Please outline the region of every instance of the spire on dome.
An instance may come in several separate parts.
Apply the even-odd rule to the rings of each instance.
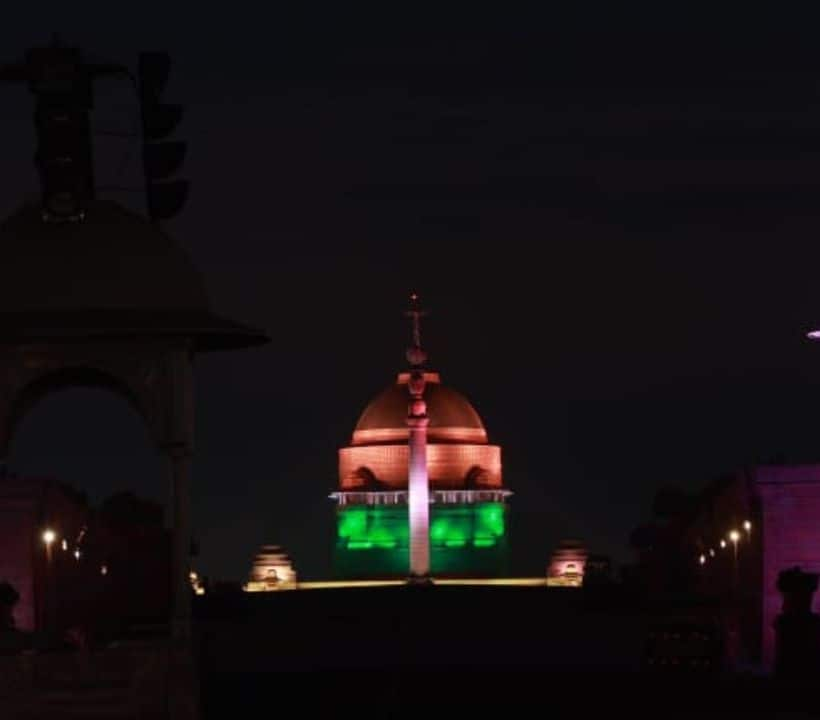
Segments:
[[[428,313],[419,309],[418,304],[419,299],[417,293],[413,292],[410,297],[411,304],[410,309],[404,314],[411,319],[412,327],[412,345],[407,349],[406,356],[408,361],[413,368],[420,368],[426,363],[427,357],[421,346],[420,319]]]

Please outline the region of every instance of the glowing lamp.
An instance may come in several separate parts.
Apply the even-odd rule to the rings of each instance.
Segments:
[[[100,572],[103,576],[107,575],[108,571],[107,565],[103,564],[101,567]]]
[[[721,538],[720,545],[721,548],[725,548],[726,546],[726,542],[723,538],[722,540]]]
[[[706,561],[706,558],[704,554],[701,554],[699,557],[699,561],[700,565],[704,565]]]
[[[820,340],[820,330],[813,330],[807,333],[807,338],[811,340],[816,340],[814,341]]]
[[[75,559],[78,560],[80,559],[81,555],[81,553],[79,549],[75,549],[74,554]]]
[[[63,539],[61,543],[61,547],[63,551],[67,551],[68,547],[68,544],[66,539]]]
[[[50,529],[48,529],[43,532],[42,538],[46,546],[50,546],[54,541],[56,539],[56,535],[54,531]]]
[[[744,530],[746,530],[748,532],[752,531],[751,530],[751,522],[747,520],[743,524]]]
[[[715,556],[715,550],[712,548],[710,548],[709,551],[710,556],[713,557]]]
[[[734,530],[730,531],[729,536],[730,540],[734,543],[738,542],[740,538],[740,534],[737,530]]]

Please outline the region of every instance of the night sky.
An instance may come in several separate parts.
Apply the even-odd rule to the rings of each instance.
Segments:
[[[541,573],[556,541],[579,536],[593,549],[626,561],[629,530],[648,517],[654,492],[667,484],[695,490],[725,471],[778,457],[795,463],[820,461],[820,351],[803,334],[820,316],[820,60],[812,17],[675,16],[666,8],[629,15],[588,5],[576,14],[506,15],[426,14],[409,4],[382,16],[327,15],[318,7],[299,17],[227,6],[186,16],[143,2],[95,16],[72,2],[51,13],[20,8],[0,29],[0,62],[19,60],[27,46],[46,44],[53,30],[96,57],[134,65],[139,49],[167,49],[176,61],[165,98],[188,107],[177,136],[190,144],[184,173],[193,183],[188,206],[167,228],[197,264],[218,313],[267,329],[273,341],[265,348],[197,358],[197,444],[194,468],[194,531],[202,550],[195,566],[213,577],[243,579],[260,543],[282,543],[302,577],[326,577],[330,571],[337,448],[347,443],[361,409],[401,368],[409,331],[402,313],[410,290],[417,290],[431,313],[422,330],[433,368],[472,401],[503,454],[505,482],[512,490],[513,572]],[[103,391],[74,390],[51,396],[27,417],[12,449],[11,468],[19,473],[47,474],[74,484],[96,500],[125,487],[165,501],[163,471],[137,416]],[[0,87],[0,212],[7,213],[36,191],[30,97],[24,88]],[[138,143],[108,138],[97,143],[99,185],[139,185]],[[109,79],[98,83],[96,127],[133,129],[137,104],[127,85]],[[99,194],[141,209],[141,195],[105,190]]]

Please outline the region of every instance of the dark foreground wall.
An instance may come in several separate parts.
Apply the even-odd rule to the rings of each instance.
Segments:
[[[201,656],[205,672],[293,670],[351,670],[412,666],[424,668],[442,667],[594,667],[636,669],[641,665],[646,637],[645,621],[633,611],[626,600],[563,588],[452,587],[418,588],[401,587],[261,593],[206,598],[195,607]]]
[[[398,717],[412,708],[435,714],[443,704],[461,709],[528,708],[526,716],[587,717],[592,709],[613,717],[773,717],[784,707],[801,708],[801,695],[775,688],[769,678],[716,673],[652,671],[646,663],[647,642],[659,625],[667,626],[668,614],[646,609],[622,592],[543,588],[475,587],[448,586],[425,589],[398,587],[243,594],[197,598],[195,610],[204,718],[234,718],[263,707],[272,711],[292,708],[306,717],[311,710]]]

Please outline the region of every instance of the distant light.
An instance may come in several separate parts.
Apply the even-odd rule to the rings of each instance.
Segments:
[[[807,338],[808,338],[812,340],[820,340],[820,330],[814,330],[807,333]]]
[[[101,567],[100,571],[103,576],[107,575],[108,571],[107,565],[105,564],[104,563]]]
[[[739,541],[740,537],[740,533],[736,530],[731,530],[729,534],[729,538],[733,543],[737,543]]]
[[[196,572],[192,571],[189,574],[189,578],[192,582],[196,582],[198,578],[198,576]]]
[[[54,531],[50,529],[48,529],[43,532],[42,538],[44,543],[49,546],[53,543],[56,538],[56,535]]]
[[[66,551],[68,548],[68,544],[66,539],[63,539],[61,543],[61,547],[63,551]]]
[[[701,554],[699,558],[699,563],[702,565],[704,565],[706,561],[706,558],[704,554]]]
[[[79,549],[75,549],[74,553],[73,553],[76,560],[79,560],[81,556],[81,553]]]
[[[723,538],[722,540],[721,538],[720,545],[721,548],[725,548],[726,546],[726,542]]]
[[[710,556],[714,557],[715,555],[715,550],[712,548],[710,548],[709,551]]]
[[[751,530],[751,522],[747,520],[743,524],[744,529],[748,532]]]

